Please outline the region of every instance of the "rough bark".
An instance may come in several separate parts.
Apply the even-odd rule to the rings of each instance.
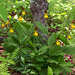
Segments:
[[[46,26],[46,19],[44,17],[44,11],[47,10],[48,10],[48,2],[45,0],[30,0],[30,6],[33,18],[34,26],[36,26],[35,21],[39,22],[43,25]],[[38,31],[42,34],[39,28]],[[44,35],[43,34],[43,36],[44,36]]]
[[[37,21],[37,22],[41,22],[41,25],[42,23],[45,27],[46,25],[46,21],[44,17],[44,11],[47,10],[48,10],[48,2],[45,0],[31,0],[33,1],[30,0],[31,4],[30,2],[30,6],[33,18],[34,22]]]

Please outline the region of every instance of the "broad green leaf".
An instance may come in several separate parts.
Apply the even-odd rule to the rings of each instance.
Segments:
[[[73,72],[71,68],[70,67],[66,67],[65,70],[68,72],[72,73]]]
[[[18,71],[20,71],[24,69],[21,67],[17,67],[19,68],[14,68]]]
[[[8,15],[6,10],[4,6],[1,4],[0,5],[0,16],[6,23],[7,19],[7,15]]]
[[[52,33],[50,37],[48,39],[48,45],[50,46],[54,45],[53,44],[56,40],[56,33]]]
[[[26,69],[29,67],[36,67],[36,65],[34,64],[29,63],[25,66],[25,70]]]
[[[47,75],[47,70],[43,69],[40,71],[40,75]]]
[[[70,54],[69,55],[75,54],[75,45],[70,45],[66,46],[63,50],[65,51],[62,51],[66,54]]]
[[[33,58],[35,55],[35,53],[30,53],[30,57]]]
[[[58,65],[65,67],[69,66],[73,66],[74,65],[69,62],[63,62]]]
[[[52,55],[56,56],[60,56],[58,55],[64,56],[65,53],[59,51],[58,53]]]
[[[58,52],[59,54],[61,47],[55,44],[53,47],[50,47],[49,52],[49,53],[51,56],[56,55],[57,55]]]
[[[39,22],[36,22],[37,27],[41,30],[42,33],[47,34],[48,34],[48,29]]]
[[[21,67],[25,68],[23,67],[25,66],[21,61],[20,63]]]
[[[47,42],[47,41],[41,33],[39,33],[39,34],[44,41]],[[46,36],[47,36],[47,35],[46,34]]]
[[[27,36],[25,36],[25,38],[24,36],[22,40],[21,38],[21,44],[25,42],[26,39],[27,41]]]
[[[13,28],[20,39],[22,39],[24,34],[23,29],[23,27],[20,23],[16,22],[17,23],[13,23]]]
[[[25,65],[25,58],[21,56],[21,60],[24,65]]]
[[[41,66],[40,65],[36,65],[36,69],[40,71],[41,71]]]
[[[23,71],[20,73],[25,74],[26,74],[26,71]]]
[[[31,70],[30,73],[32,75],[37,75],[37,72],[35,70]]]
[[[39,56],[41,57],[36,57],[37,62],[38,61],[42,61],[43,62],[44,61],[43,57]]]
[[[42,44],[36,43],[35,46],[38,47],[42,47]]]
[[[67,73],[64,69],[63,74],[63,75],[67,75]]]
[[[9,42],[6,44],[16,46],[17,48],[18,45],[16,43],[12,42]]]
[[[51,59],[47,59],[49,60],[45,60],[49,63],[54,63],[58,64],[60,62],[56,62],[58,61]]]
[[[20,24],[28,29],[31,28],[31,23],[30,25],[24,22],[20,22],[22,23]]]
[[[34,44],[33,44],[31,40],[29,40],[29,44],[35,49],[36,48]]]
[[[17,0],[12,0],[14,2]]]
[[[31,69],[27,69],[27,72],[31,71],[29,70]]]
[[[48,50],[48,46],[44,46],[38,50],[38,55],[42,55],[43,54]]]
[[[16,4],[15,2],[15,5],[17,8],[21,6],[24,6],[25,3],[19,3],[18,0]]]
[[[27,33],[29,37],[32,36],[34,29],[34,27],[33,27],[29,28],[29,29]]]
[[[4,2],[4,0],[0,0],[0,3]]]
[[[12,37],[13,41],[11,41],[18,45],[20,45],[20,40],[19,42],[18,38],[17,38],[13,36]]]
[[[53,75],[53,71],[51,67],[48,66],[48,75]]]
[[[36,37],[36,40],[40,41],[40,44],[44,45],[44,43],[41,39],[40,37]]]
[[[69,44],[66,37],[62,36],[61,35],[59,39],[64,43],[64,44],[69,45]]]
[[[21,49],[28,54],[32,51],[32,49],[27,47]]]
[[[34,24],[30,22],[27,22],[25,23],[31,27],[34,27]]]
[[[63,70],[64,69],[58,68],[54,68],[53,71],[55,75],[59,75]]]
[[[19,15],[22,10],[23,9],[21,9],[17,11],[17,16],[19,16]]]
[[[5,51],[10,52],[8,53],[12,53],[15,49],[16,47],[13,45],[4,44],[4,47]]]

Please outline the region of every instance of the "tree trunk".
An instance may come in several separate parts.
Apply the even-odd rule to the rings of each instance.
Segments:
[[[34,26],[36,26],[35,21],[39,22],[43,25],[46,26],[46,19],[44,17],[44,11],[47,10],[48,10],[48,2],[45,0],[30,0],[30,6],[33,18]],[[45,35],[41,33],[40,29],[38,27],[38,31],[45,37]]]

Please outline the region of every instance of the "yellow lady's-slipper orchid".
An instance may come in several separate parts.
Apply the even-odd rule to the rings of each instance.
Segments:
[[[56,44],[59,45],[60,45],[60,43],[57,39]]]
[[[38,36],[38,34],[36,30],[34,33],[34,36]]]
[[[4,27],[6,25],[4,23],[0,26]]]
[[[10,24],[9,20],[7,23],[6,21],[6,25]]]
[[[71,39],[72,38],[69,34],[68,37],[68,39]]]
[[[19,17],[19,20],[20,22],[24,20],[23,19],[20,15]]]
[[[25,11],[23,11],[22,14],[25,15]]]
[[[48,14],[46,13],[45,12],[44,18],[47,19],[48,18]]]
[[[71,27],[71,28],[75,28],[75,27],[72,22]]]
[[[66,13],[61,13],[61,15],[66,15]]]
[[[16,0],[15,3],[18,3]]]
[[[14,32],[12,27],[10,30],[10,33],[13,33]]]

